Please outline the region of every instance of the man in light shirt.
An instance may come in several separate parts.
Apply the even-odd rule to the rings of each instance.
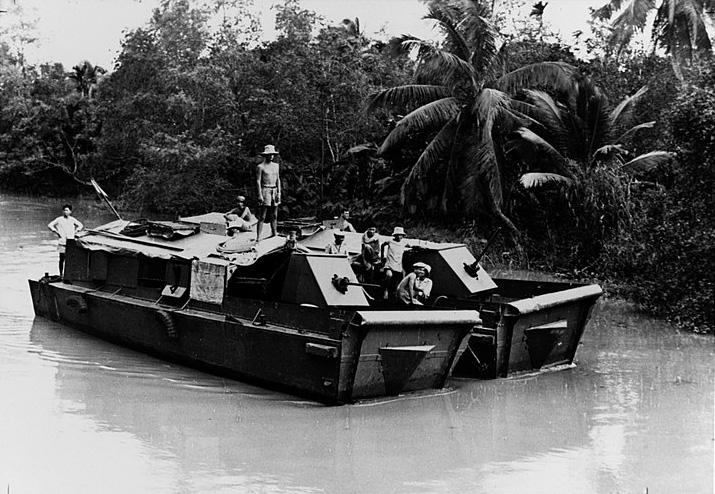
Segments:
[[[348,255],[347,247],[344,242],[345,238],[345,233],[337,229],[334,233],[334,241],[325,247],[325,251],[327,254],[340,255]]]
[[[59,253],[59,274],[63,277],[64,264],[65,260],[66,242],[69,239],[74,239],[77,232],[83,229],[83,224],[78,220],[72,216],[72,207],[69,203],[62,206],[63,214],[48,224],[48,228],[59,237],[58,245],[57,249]]]
[[[410,245],[403,241],[405,234],[404,229],[398,226],[393,229],[393,239],[382,244],[382,253],[383,271],[385,278],[384,294],[382,298],[387,299],[394,294],[397,286],[402,279],[404,275],[402,263],[405,250],[410,249]]]
[[[431,295],[432,284],[432,280],[428,278],[431,268],[428,264],[422,262],[418,262],[413,265],[413,272],[407,275],[399,284],[396,291],[397,299],[405,305],[423,305]]]

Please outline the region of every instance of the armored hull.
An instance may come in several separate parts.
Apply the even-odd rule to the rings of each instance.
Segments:
[[[477,311],[428,308],[421,310],[394,310],[372,307],[351,271],[347,258],[283,249],[283,238],[266,239],[257,247],[247,240],[245,251],[217,255],[216,246],[226,239],[200,230],[172,239],[163,228],[160,236],[122,234],[128,222],[115,222],[68,241],[64,279],[48,276],[29,282],[35,313],[116,343],[160,358],[333,405],[416,391],[443,388],[463,338],[480,322]],[[331,279],[338,275],[356,283],[339,287]]]

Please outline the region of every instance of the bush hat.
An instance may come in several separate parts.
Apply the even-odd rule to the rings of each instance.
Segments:
[[[279,154],[275,148],[274,146],[269,144],[265,146],[264,151],[259,154],[264,155],[277,155]]]
[[[431,266],[423,262],[417,262],[413,264],[413,268],[424,268],[428,275],[431,271]]]
[[[396,235],[405,235],[405,232],[403,228],[401,227],[394,227],[392,234],[393,236]]]

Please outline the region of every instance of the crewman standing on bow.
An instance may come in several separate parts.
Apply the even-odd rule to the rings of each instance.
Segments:
[[[277,236],[277,225],[278,207],[281,202],[281,185],[279,165],[273,158],[279,154],[273,145],[265,145],[264,151],[260,154],[263,156],[263,161],[258,165],[256,176],[258,191],[259,210],[258,214],[257,235],[256,242],[260,241],[263,225],[267,214],[269,214],[272,232],[272,236]]]

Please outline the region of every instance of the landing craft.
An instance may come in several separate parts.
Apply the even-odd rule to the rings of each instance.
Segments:
[[[225,221],[219,212],[173,222],[118,220],[80,234],[67,244],[64,278],[47,274],[38,280],[29,280],[35,313],[108,340],[171,361],[333,405],[444,387],[451,372],[478,378],[506,377],[515,373],[571,363],[591,310],[601,291],[597,284],[578,287],[492,280],[464,245],[412,240],[418,247],[405,262],[424,261],[432,266],[433,292],[428,304],[417,309],[369,295],[371,287],[358,281],[347,256],[334,256],[321,253],[333,233],[327,228],[302,224],[299,248],[287,247],[283,235],[253,243],[254,232],[243,232],[245,247],[228,251],[218,247],[224,241]],[[345,235],[351,253],[359,252],[360,233]]]

